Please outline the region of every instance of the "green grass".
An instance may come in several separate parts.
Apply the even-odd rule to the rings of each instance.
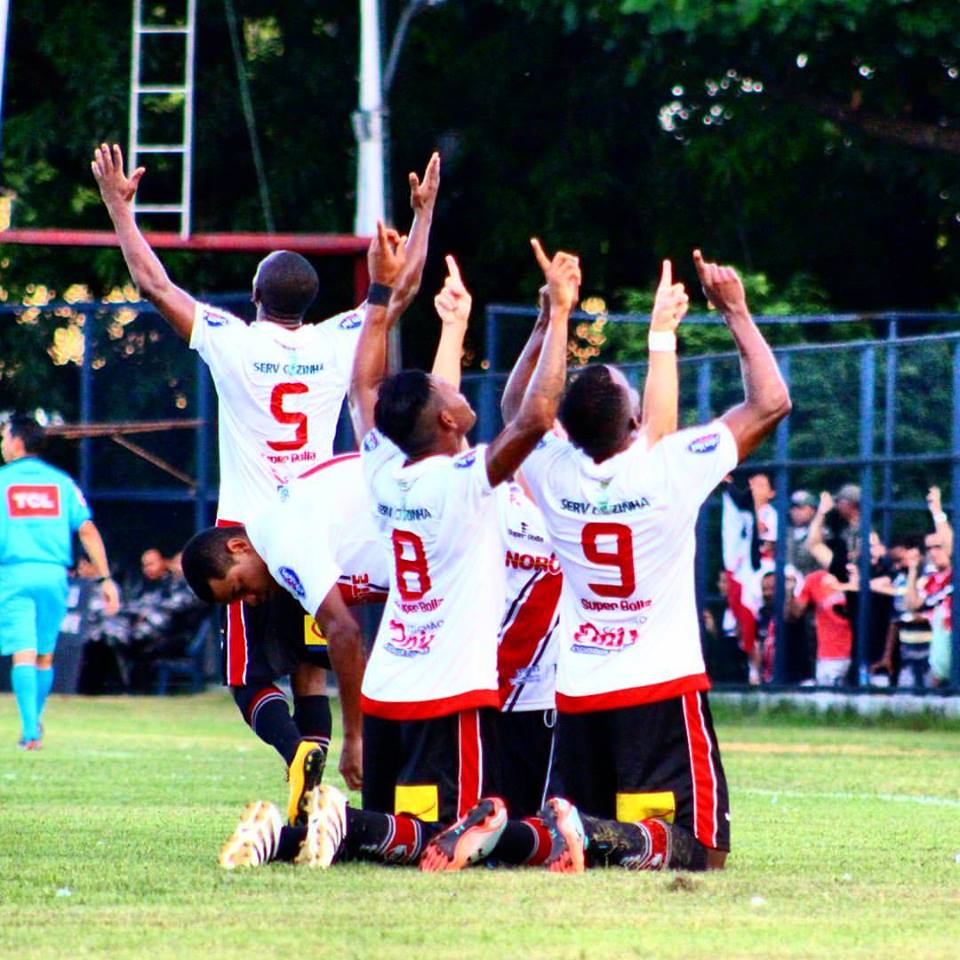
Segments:
[[[734,851],[725,872],[708,875],[640,874],[595,870],[582,877],[556,877],[537,870],[473,870],[453,875],[421,875],[411,869],[358,865],[336,867],[324,873],[280,865],[228,874],[216,867],[216,855],[245,801],[256,798],[286,799],[282,763],[246,729],[226,695],[216,693],[194,698],[144,699],[53,698],[46,717],[47,745],[37,755],[16,752],[17,722],[13,698],[0,696],[0,958],[62,957],[161,958],[284,956],[405,958],[432,957],[670,958],[773,957],[956,958],[960,933],[960,731],[954,723],[921,730],[820,720],[806,723],[791,713],[766,717],[718,710],[718,729],[732,794]]]

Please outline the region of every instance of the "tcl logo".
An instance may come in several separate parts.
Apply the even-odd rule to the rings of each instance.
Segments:
[[[16,485],[8,488],[7,495],[8,515],[13,518],[20,517],[58,517],[60,513],[60,491],[56,485]]]

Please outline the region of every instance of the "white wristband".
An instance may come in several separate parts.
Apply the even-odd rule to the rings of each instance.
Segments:
[[[933,514],[933,519],[935,523],[943,523],[947,522],[948,518],[945,512],[941,511],[941,512]]]
[[[648,350],[651,352],[668,352],[675,353],[677,349],[677,341],[675,333],[671,331],[657,331],[651,330],[648,334]]]

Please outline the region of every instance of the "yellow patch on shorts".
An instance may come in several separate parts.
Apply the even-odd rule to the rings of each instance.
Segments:
[[[396,785],[395,792],[394,814],[404,813],[428,822],[439,822],[439,805],[438,786],[434,784],[423,784],[419,785]]]
[[[618,792],[616,796],[616,819],[621,822],[634,823],[644,819],[658,818],[670,823],[674,822],[676,809],[675,804],[675,795],[671,790],[660,792]]]
[[[304,614],[304,644],[308,647],[327,647],[327,639],[312,616]]]

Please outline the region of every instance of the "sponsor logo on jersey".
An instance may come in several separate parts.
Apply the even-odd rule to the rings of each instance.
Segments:
[[[538,664],[517,669],[511,680],[512,686],[532,685],[540,682],[542,674],[541,668]]]
[[[338,324],[339,328],[345,330],[352,330],[358,328],[362,323],[362,319],[358,313],[351,313],[344,317]]]
[[[581,624],[572,639],[571,650],[575,653],[603,656],[619,653],[635,645],[640,637],[637,630],[631,627],[616,626],[598,627],[589,621]]]
[[[454,465],[456,469],[465,469],[471,467],[474,463],[476,459],[476,450],[470,450],[454,459]]]
[[[202,313],[202,318],[207,325],[211,327],[217,327],[225,325],[228,321],[227,317],[204,309]]]
[[[379,437],[376,431],[372,430],[365,435],[363,442],[363,451],[370,452],[376,449],[379,445]]]
[[[255,372],[272,375],[296,376],[300,377],[314,375],[320,373],[325,369],[323,363],[298,363],[294,362],[286,363],[255,361],[252,365]]]
[[[580,602],[582,607],[586,610],[594,611],[613,610],[632,612],[638,611],[652,606],[652,600],[648,599],[609,601],[601,601],[581,598]],[[640,622],[644,622],[646,618],[642,618]]]
[[[561,499],[561,509],[579,515],[615,515],[645,509],[650,506],[650,500],[644,496],[639,498],[627,500],[612,504],[606,503],[592,504],[586,501],[575,501],[564,498]]]
[[[305,599],[306,595],[305,589],[297,573],[291,567],[283,566],[278,569],[278,572],[285,585],[300,599]]]
[[[396,656],[411,658],[429,655],[435,634],[428,629],[419,630],[408,635],[404,623],[391,618],[390,625],[391,635],[384,645],[384,649]],[[430,628],[436,626],[431,623]]]
[[[720,434],[715,432],[696,438],[688,444],[687,449],[694,454],[703,454],[708,453],[716,449],[720,441]]]
[[[7,489],[7,505],[8,515],[12,518],[28,518],[37,517],[53,518],[61,516],[60,501],[60,491],[58,486],[52,485],[13,485]]]
[[[522,539],[537,543],[544,543],[544,538],[536,534],[529,531],[529,525],[526,523],[520,523],[520,531],[507,527],[508,536],[519,539]]]
[[[377,511],[379,515],[401,521],[416,521],[432,519],[432,515],[429,509],[423,508],[392,507],[386,504],[378,503],[377,507]]]
[[[506,550],[505,565],[514,569],[529,570],[543,570],[548,571],[552,574],[557,574],[561,571],[558,559],[554,556],[548,557],[527,553],[523,553]]]

